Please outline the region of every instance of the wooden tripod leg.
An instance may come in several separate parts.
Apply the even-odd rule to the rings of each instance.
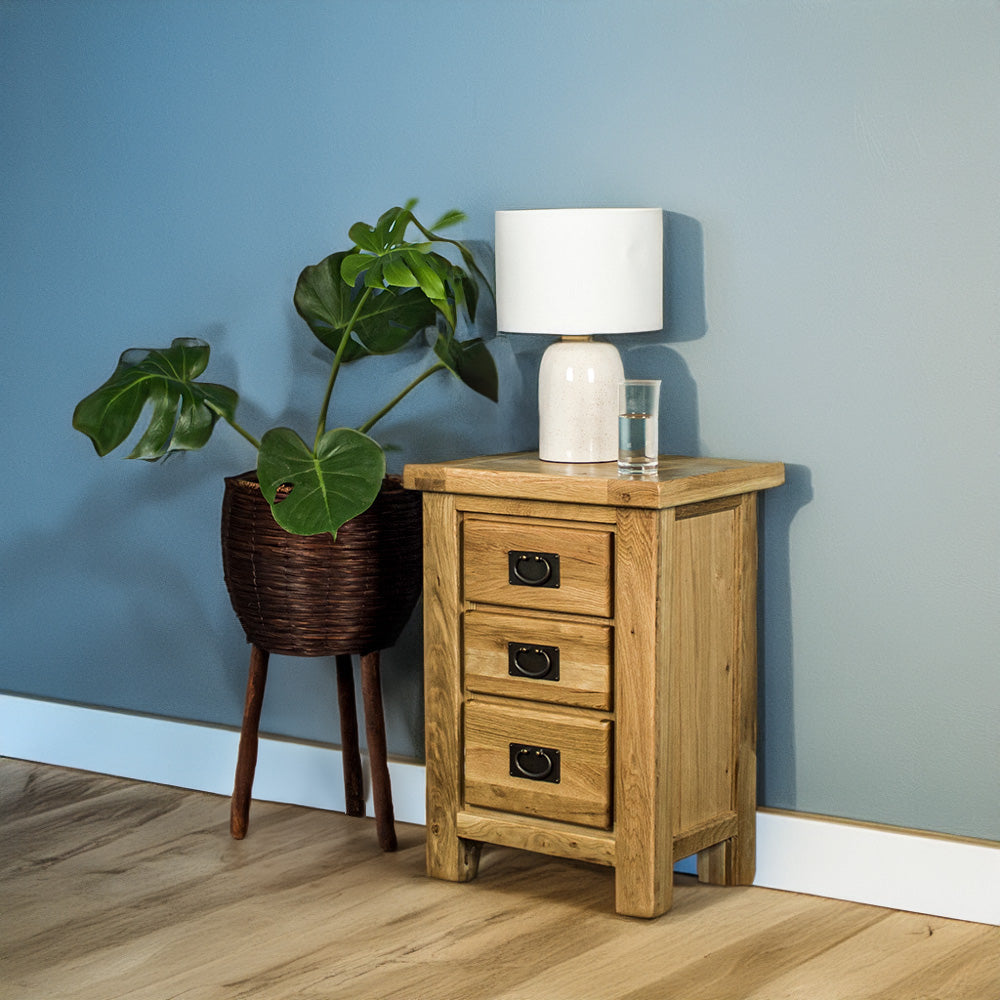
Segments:
[[[258,730],[267,675],[269,652],[252,643],[244,712],[239,746],[234,788],[231,804],[230,831],[233,838],[242,840],[247,834],[250,803],[258,749]]]
[[[367,741],[372,781],[372,786],[378,841],[383,851],[395,851],[397,846],[394,824],[394,817],[388,768],[380,673],[380,653],[376,651],[361,656],[362,688],[365,716]]]
[[[348,654],[336,655],[336,660],[345,796],[345,813],[351,816],[365,816],[365,807],[355,694],[355,686],[352,656]]]

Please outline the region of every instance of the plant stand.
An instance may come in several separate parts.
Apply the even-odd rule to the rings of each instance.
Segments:
[[[387,756],[380,672],[380,655],[378,650],[361,655],[362,691],[378,844],[383,851],[394,851],[397,846]],[[259,726],[270,653],[256,644],[251,644],[251,656],[230,817],[230,831],[233,839],[244,839],[249,825],[249,813],[257,756]],[[351,816],[365,816],[365,803],[356,708],[353,660],[351,654],[339,654],[336,658],[345,794],[345,813]]]
[[[330,535],[291,536],[277,525],[252,473],[226,479],[222,521],[223,566],[231,601],[252,647],[231,809],[230,832],[237,840],[246,836],[258,744],[258,730],[270,655],[333,656],[336,662],[345,790],[345,813],[354,816],[365,816],[365,808],[352,656],[360,654],[362,693],[378,843],[384,851],[396,850],[396,841],[386,745],[379,651],[394,645],[411,614],[421,590],[422,523],[420,494],[403,489],[397,477],[387,477],[377,500],[367,511],[342,526],[335,541]]]

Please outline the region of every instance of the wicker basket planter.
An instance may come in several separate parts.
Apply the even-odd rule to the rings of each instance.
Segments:
[[[253,473],[226,478],[222,517],[222,550],[225,579],[231,602],[250,642],[272,653],[310,656],[361,653],[388,648],[396,642],[420,595],[422,575],[421,494],[403,489],[398,477],[386,477],[377,500],[367,511],[342,526],[335,540],[328,534],[303,536],[288,534],[275,521]]]

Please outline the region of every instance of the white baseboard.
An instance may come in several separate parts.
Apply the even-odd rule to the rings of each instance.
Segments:
[[[757,817],[757,885],[964,920],[1000,925],[1000,846],[762,809]],[[239,734],[235,730],[0,694],[0,755],[226,795],[231,794]],[[262,736],[253,793],[257,799],[342,811],[344,799],[340,751],[336,748]],[[402,822],[424,824],[424,767],[416,762],[389,762],[395,817]]]
[[[755,885],[970,921],[1000,925],[1000,845],[837,820],[762,810],[757,813],[757,864]]]
[[[239,730],[0,694],[0,755],[229,796],[232,792],[239,737]],[[342,811],[345,807],[341,750],[335,747],[299,742],[261,735],[253,788],[254,799]],[[389,761],[389,767],[395,817],[402,822],[424,824],[424,766],[415,762]],[[372,812],[367,760],[362,758],[369,816]]]

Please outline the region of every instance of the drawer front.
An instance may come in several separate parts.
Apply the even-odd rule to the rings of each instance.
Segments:
[[[470,700],[465,706],[465,801],[470,805],[605,829],[611,828],[611,721],[606,719],[590,718],[569,712],[519,710]]]
[[[476,611],[465,613],[463,634],[465,686],[469,691],[579,707],[609,710],[612,706],[612,628],[607,625],[575,623],[548,618],[536,618]]]
[[[612,614],[612,533],[606,530],[521,523],[511,519],[495,520],[470,516],[464,521],[463,542],[463,578],[465,599],[469,601],[607,617]]]

